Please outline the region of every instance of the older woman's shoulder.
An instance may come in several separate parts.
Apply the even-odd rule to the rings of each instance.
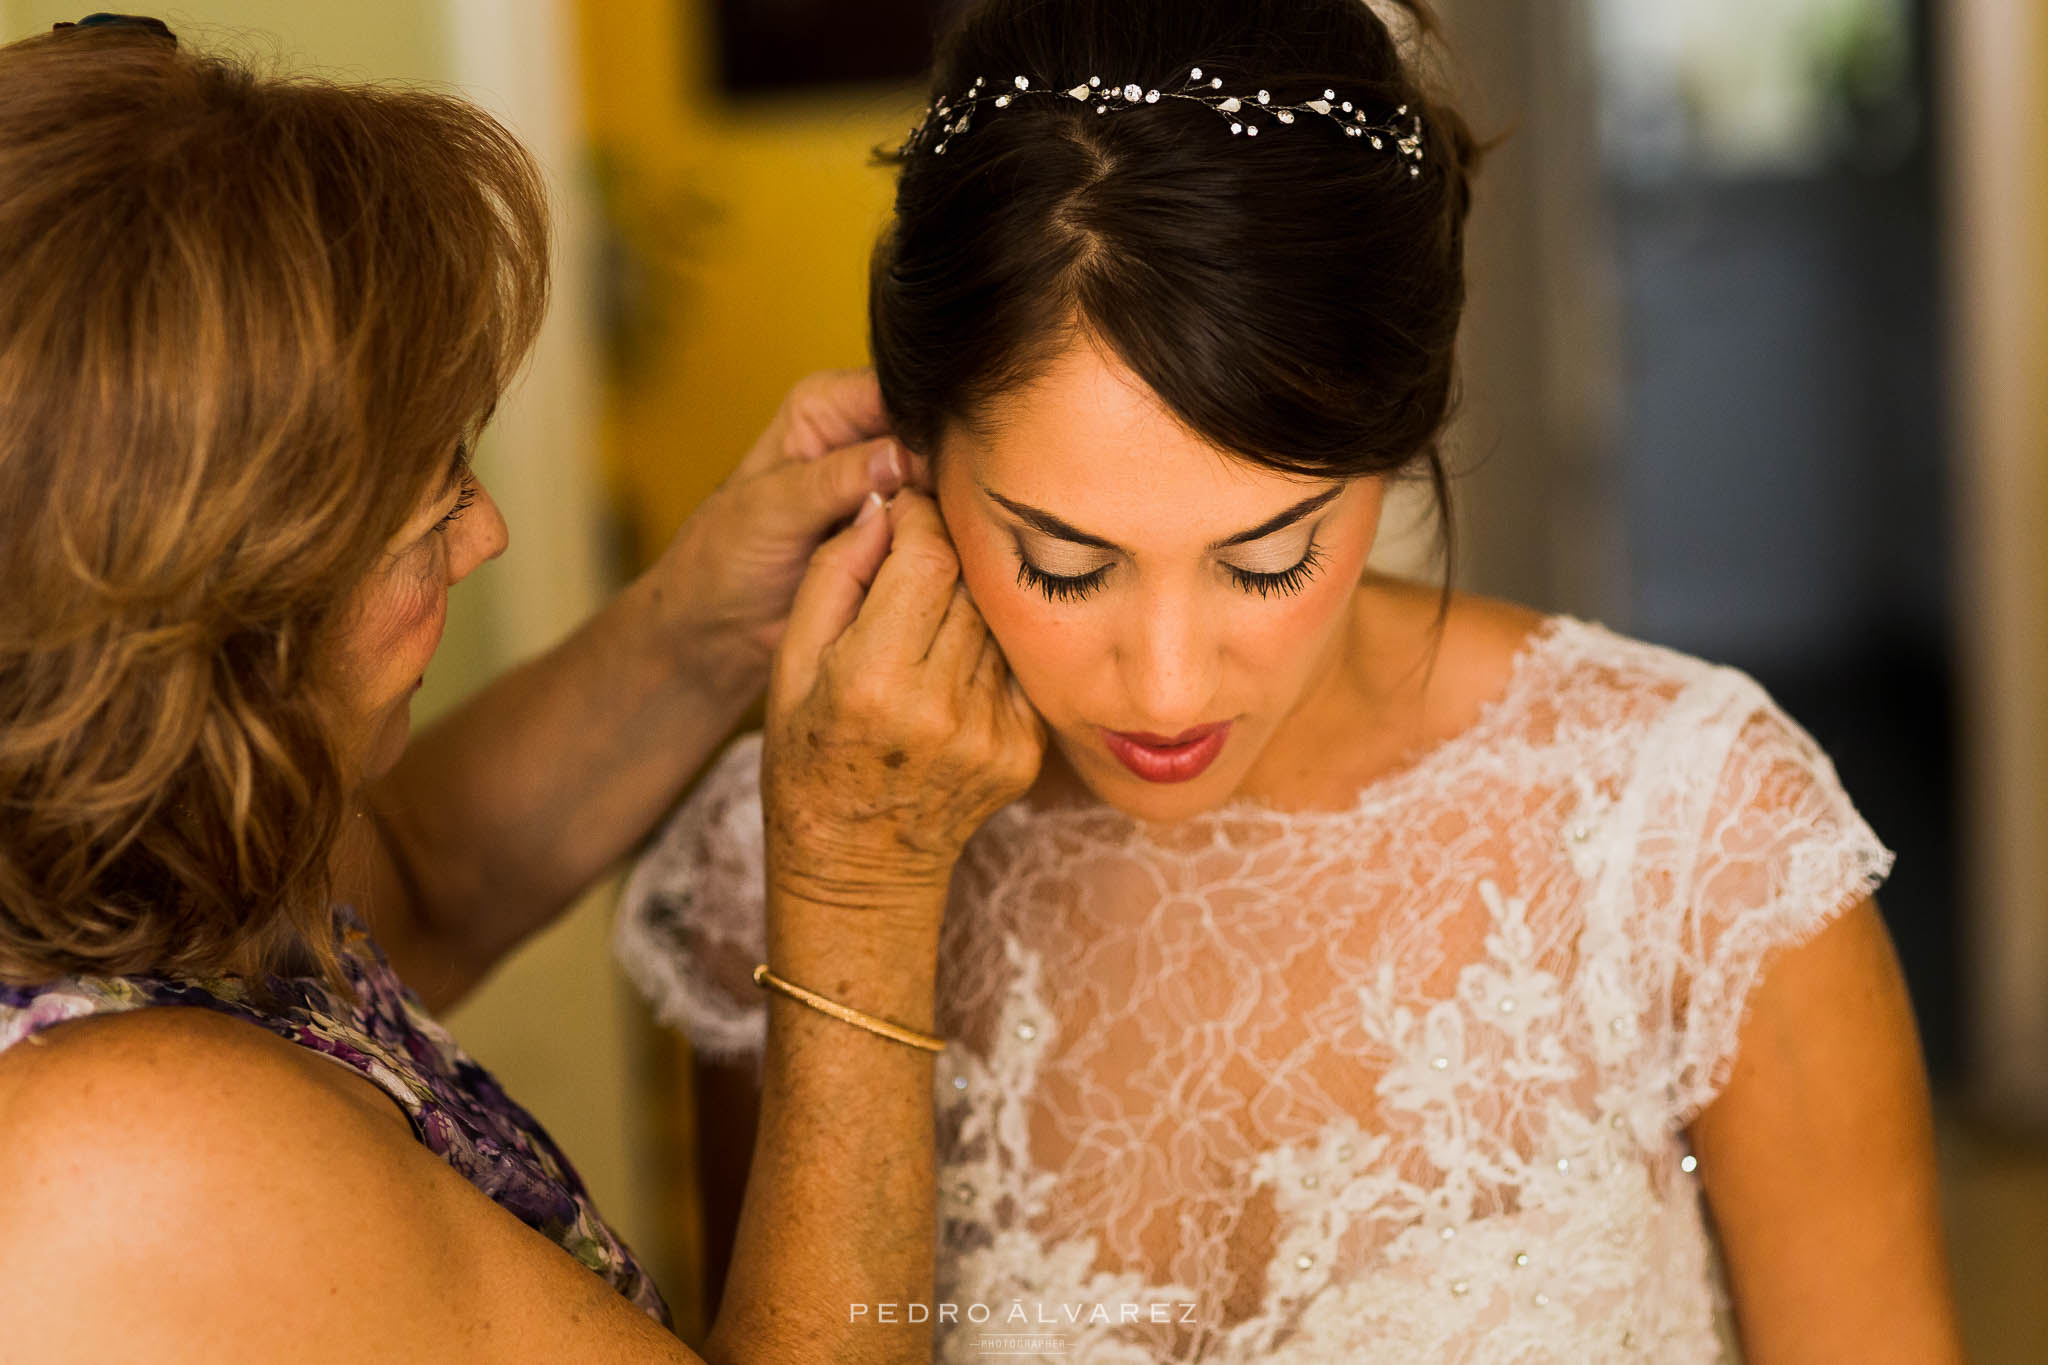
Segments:
[[[165,1137],[268,1114],[278,1123],[337,1106],[410,1132],[404,1114],[367,1079],[245,1021],[204,1007],[161,1006],[81,1017],[44,1031],[0,1054],[0,1161],[19,1153],[40,1126],[116,1126],[130,1119]],[[89,1132],[66,1130],[67,1139],[86,1140]]]
[[[415,1141],[394,1105],[349,1073],[247,1024],[203,1010],[164,1008],[74,1021],[0,1057],[0,1318],[23,1358],[134,1358],[220,1361],[430,1358],[449,1360],[591,1358],[644,1361],[693,1359],[666,1333],[587,1270],[496,1205]]]

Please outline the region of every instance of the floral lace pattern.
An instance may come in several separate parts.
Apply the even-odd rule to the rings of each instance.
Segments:
[[[0,1052],[66,1020],[157,1006],[199,1006],[249,1022],[365,1076],[396,1101],[422,1144],[495,1202],[558,1245],[651,1317],[670,1326],[669,1308],[630,1250],[603,1221],[570,1162],[534,1117],[506,1095],[493,1075],[468,1055],[392,970],[384,954],[350,907],[335,908],[343,967],[358,999],[346,1001],[317,978],[269,978],[277,1008],[258,1009],[238,981],[78,975],[37,987],[0,986]]]
[[[941,1360],[980,1360],[989,1336],[1034,1333],[1048,1354],[1084,1361],[1708,1362],[1720,1359],[1713,1257],[1683,1129],[1726,1082],[1748,996],[1774,954],[1811,936],[1882,883],[1891,857],[1852,808],[1826,758],[1748,677],[1558,617],[1525,646],[1507,691],[1472,727],[1334,811],[1286,812],[1246,803],[1175,825],[1142,825],[1105,808],[1006,808],[969,843],[942,938],[938,1026],[954,1043],[937,1062],[941,1235],[938,1298],[962,1315],[937,1327]],[[757,1054],[766,1013],[746,973],[763,951],[757,738],[736,745],[635,869],[616,937],[621,960],[662,1013],[714,1057]]]

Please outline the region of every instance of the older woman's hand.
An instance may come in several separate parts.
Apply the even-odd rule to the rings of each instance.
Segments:
[[[871,500],[858,521],[819,550],[798,596],[769,689],[763,784],[770,882],[777,891],[816,906],[886,910],[940,903],[953,866],[967,839],[987,817],[1025,791],[1037,773],[1044,746],[1043,725],[1018,688],[959,578],[957,560],[932,500],[907,490],[886,510]]]
[[[923,477],[921,463],[887,434],[889,428],[874,372],[866,369],[813,373],[797,383],[751,451],[681,528],[649,576],[674,609],[671,632],[689,669],[716,673],[719,688],[748,696],[763,683],[810,558],[835,525],[846,523],[871,489],[885,496]]]

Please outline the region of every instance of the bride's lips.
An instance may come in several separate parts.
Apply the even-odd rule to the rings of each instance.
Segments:
[[[1102,731],[1106,744],[1114,756],[1139,778],[1156,783],[1173,783],[1191,780],[1206,770],[1218,755],[1228,738],[1230,722],[1223,722],[1195,728],[1173,738],[1146,733]]]

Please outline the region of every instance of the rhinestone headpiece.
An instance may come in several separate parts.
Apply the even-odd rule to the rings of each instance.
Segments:
[[[1019,74],[1006,83],[977,78],[964,94],[934,100],[898,150],[901,157],[924,152],[942,156],[952,139],[970,130],[977,115],[1033,97],[1059,98],[1092,105],[1097,115],[1174,100],[1198,103],[1217,112],[1235,135],[1258,136],[1263,117],[1278,125],[1294,125],[1303,115],[1323,119],[1341,127],[1346,136],[1368,142],[1374,150],[1390,149],[1409,163],[1410,176],[1419,176],[1424,155],[1421,119],[1404,104],[1395,109],[1391,118],[1376,121],[1332,89],[1323,90],[1321,98],[1293,104],[1276,104],[1266,89],[1244,96],[1222,93],[1224,81],[1195,66],[1177,89],[1148,88],[1135,83],[1118,85],[1095,76],[1070,87],[1042,86]]]

